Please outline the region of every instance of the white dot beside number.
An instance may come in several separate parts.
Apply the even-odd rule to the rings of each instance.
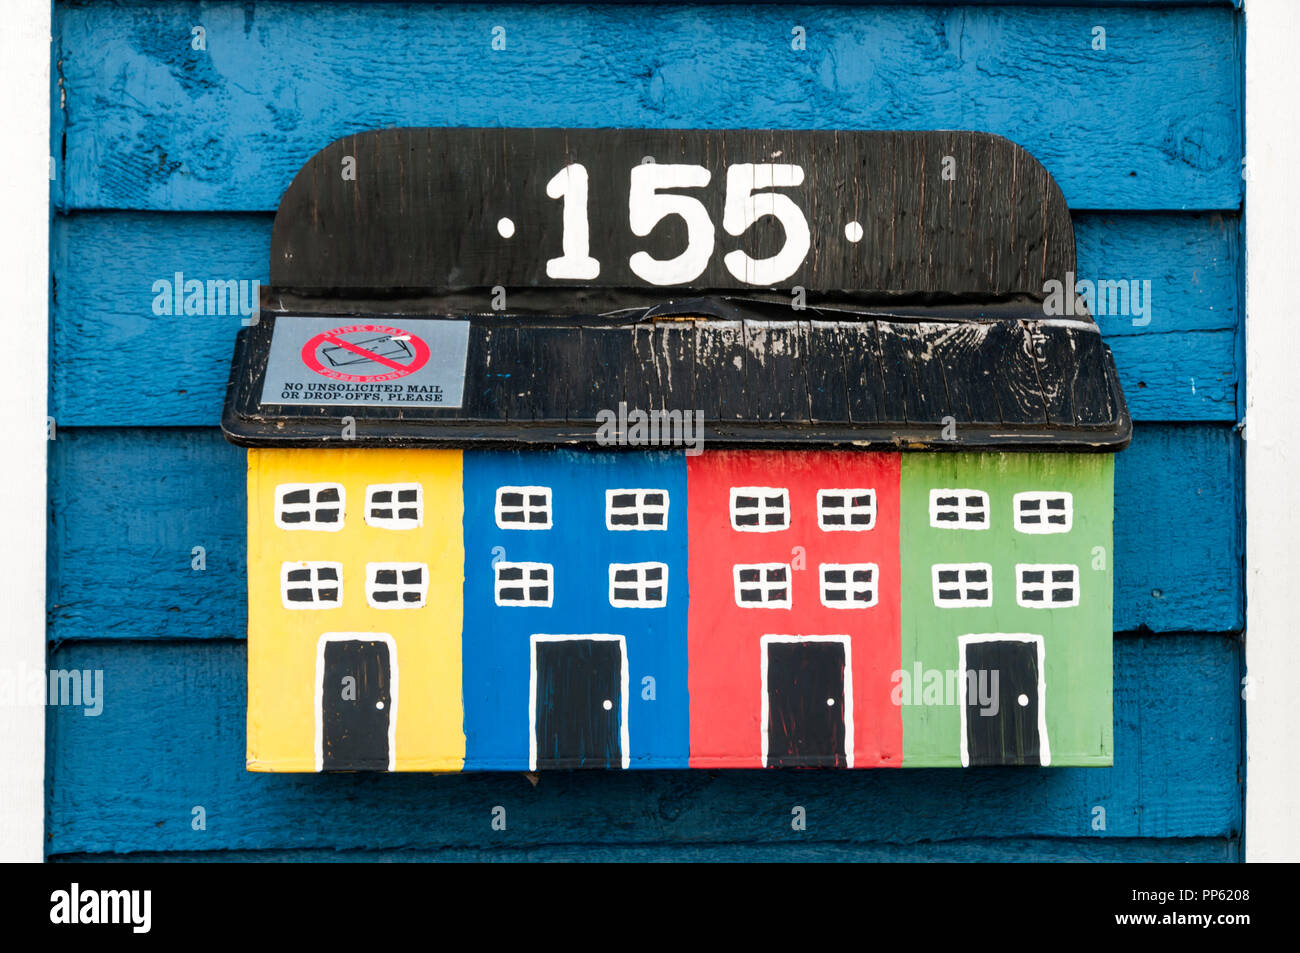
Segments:
[[[847,240],[853,243],[859,242],[863,237],[863,229],[859,222],[855,221],[851,221],[844,227],[844,233]]]
[[[501,217],[497,224],[497,228],[500,235],[504,238],[511,238],[515,233],[515,224],[509,217]]]

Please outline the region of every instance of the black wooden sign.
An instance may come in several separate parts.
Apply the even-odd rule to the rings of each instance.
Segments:
[[[803,288],[818,296],[942,298],[1042,297],[1045,280],[1063,278],[1075,261],[1069,210],[1049,173],[1024,150],[1000,136],[969,132],[538,129],[414,129],[367,131],[338,140],[309,160],[285,193],[275,222],[271,263],[271,286],[308,292],[440,293],[473,289],[613,288],[656,292]]]

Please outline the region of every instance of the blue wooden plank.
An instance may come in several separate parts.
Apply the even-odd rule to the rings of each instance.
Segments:
[[[51,456],[50,633],[52,639],[144,638],[148,639],[242,638],[246,628],[244,451],[226,443],[216,430],[89,429],[59,431]],[[1138,424],[1132,446],[1116,457],[1115,581],[1114,627],[1119,631],[1236,631],[1242,627],[1241,462],[1239,439],[1229,426],[1174,426]],[[206,570],[192,569],[192,549],[205,546]]]
[[[811,7],[695,6],[657,8],[651,43],[642,18],[617,7],[568,8],[563,18],[542,7],[297,3],[221,4],[201,8],[207,49],[190,48],[196,8],[183,1],[58,6],[54,50],[66,100],[54,119],[66,147],[55,198],[66,208],[270,210],[302,162],[335,138],[364,129],[397,125],[450,125],[977,129],[1007,135],[1045,162],[1074,208],[1236,209],[1241,201],[1240,14],[1228,7]],[[795,19],[807,32],[806,50],[790,48]],[[506,27],[506,49],[492,50],[493,26]],[[1106,50],[1092,49],[1094,26],[1106,29]]]
[[[63,426],[215,425],[219,420],[233,339],[242,318],[231,315],[154,315],[155,281],[175,284],[178,271],[186,280],[250,282],[266,280],[272,218],[264,214],[78,213],[56,219],[54,247],[55,302],[52,411]],[[1239,373],[1237,349],[1241,252],[1236,214],[1082,214],[1075,216],[1081,280],[1137,282],[1147,309],[1143,314],[1097,316],[1105,337],[1113,348],[1133,417],[1140,420],[1235,420]]]
[[[242,863],[355,863],[359,862],[402,863],[662,862],[795,863],[826,862],[951,862],[962,863],[1055,862],[1192,863],[1239,862],[1241,854],[1239,838],[1100,838],[1025,838],[959,840],[939,843],[889,844],[792,843],[787,845],[717,844],[555,845],[529,848],[450,848],[427,850],[373,850],[293,849],[281,850],[144,852],[133,854],[64,854],[47,857],[51,862],[174,863],[199,862]]]
[[[562,772],[543,774],[536,786],[520,774],[420,775],[269,775],[244,772],[245,652],[239,642],[72,642],[51,653],[51,667],[103,672],[104,705],[95,718],[72,706],[52,707],[48,718],[48,848],[51,853],[268,849],[539,849],[558,844],[789,845],[909,844],[983,838],[1238,838],[1241,828],[1239,638],[1189,635],[1120,639],[1115,646],[1116,765],[1105,769],[878,770],[869,772],[751,771]],[[808,830],[795,833],[790,824],[794,806],[805,807]],[[506,807],[507,830],[492,830],[492,809]],[[206,830],[192,829],[195,807],[204,808]],[[1105,830],[1094,830],[1095,808],[1104,809]]]

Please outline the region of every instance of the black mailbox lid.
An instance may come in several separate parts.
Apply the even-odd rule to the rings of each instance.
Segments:
[[[1117,451],[1128,445],[1132,426],[1110,351],[1090,319],[1047,318],[1035,301],[875,308],[823,305],[794,311],[786,301],[718,296],[594,314],[470,314],[445,299],[391,302],[302,297],[271,292],[264,297],[283,311],[263,309],[259,323],[239,332],[222,422],[226,438],[242,446],[597,447],[601,411],[700,411],[708,447],[840,447],[864,449]],[[412,319],[468,323],[462,406],[262,403],[261,398],[274,327],[307,317],[338,317],[341,323],[401,324]],[[354,422],[345,441],[345,416]]]

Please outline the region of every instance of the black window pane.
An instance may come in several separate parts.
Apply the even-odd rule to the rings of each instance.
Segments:
[[[825,513],[823,516],[823,525],[844,525],[844,515],[841,513]]]
[[[735,504],[738,509],[752,509],[757,507],[758,502],[758,498],[753,496],[737,496]]]
[[[757,602],[761,601],[761,595],[759,589],[740,589],[740,598],[742,602]]]
[[[959,572],[955,570],[942,570],[938,572],[938,581],[942,583],[955,583],[959,581]]]
[[[844,497],[840,495],[827,495],[822,497],[823,506],[830,508],[835,508],[842,507],[844,502]]]
[[[739,513],[736,515],[735,522],[737,526],[756,526],[760,524],[757,512],[750,513]]]
[[[417,591],[408,591],[402,594],[403,601],[410,603],[417,603],[421,601],[422,595]]]
[[[392,491],[386,490],[373,492],[371,499],[373,503],[392,503]]]
[[[397,591],[388,589],[373,592],[372,597],[373,601],[382,603],[393,602],[397,601]]]
[[[826,570],[824,573],[824,581],[834,583],[843,583],[846,579],[846,574],[844,570]]]
[[[871,522],[872,518],[871,514],[867,513],[854,513],[851,518],[851,522],[855,525],[866,525]]]
[[[519,567],[498,567],[497,574],[498,579],[504,581],[510,581],[521,580],[523,577],[523,570]]]
[[[648,506],[662,506],[664,499],[664,495],[661,493],[647,493],[644,497],[644,503]]]
[[[870,507],[872,498],[870,494],[854,496],[852,500],[853,505],[859,507]]]
[[[329,580],[333,581],[338,579],[338,570],[333,567],[321,567],[317,569],[317,579],[322,581]]]
[[[936,519],[941,522],[956,522],[958,518],[958,513],[951,511],[941,511],[936,514]]]
[[[547,510],[543,509],[539,510],[533,510],[529,512],[528,518],[528,522],[532,524],[544,524],[549,522],[549,514]]]
[[[500,495],[502,506],[509,506],[518,507],[523,505],[523,494],[518,492],[505,492]]]
[[[1022,601],[1043,601],[1043,594],[1041,590],[1034,589],[1036,590],[1024,590],[1022,593]]]
[[[317,522],[326,523],[338,522],[339,510],[335,509],[317,509],[315,512],[315,518]]]
[[[317,503],[326,502],[338,502],[340,498],[338,487],[328,487],[318,491],[316,497]]]
[[[787,590],[784,588],[778,588],[776,589],[770,589],[768,596],[769,601],[785,601]]]
[[[372,508],[371,513],[371,519],[391,519],[393,514],[392,509],[380,508]]]
[[[334,588],[319,589],[318,596],[320,600],[330,602],[338,601],[338,589]]]
[[[760,572],[756,569],[741,569],[739,572],[739,580],[742,582],[757,582],[760,578]]]
[[[829,602],[838,602],[846,600],[846,592],[841,589],[828,589],[824,591],[825,600]]]
[[[522,510],[509,510],[501,512],[501,522],[505,523],[524,522],[524,515]]]
[[[635,506],[635,494],[623,493],[625,494],[613,494],[611,501],[612,508],[631,508]]]
[[[966,503],[968,507],[982,508],[984,503],[982,496],[973,495],[966,497]]]
[[[1052,590],[1052,600],[1055,602],[1072,602],[1075,594],[1071,588],[1057,588]]]
[[[659,586],[655,586],[646,588],[646,598],[648,601],[657,602],[663,600],[663,589]]]
[[[1052,573],[1052,581],[1058,583],[1066,583],[1073,582],[1074,578],[1074,573],[1073,569],[1066,569],[1062,570],[1054,570]]]
[[[1038,510],[1040,503],[1039,499],[1022,499],[1020,502],[1020,507],[1022,511]]]
[[[868,589],[856,591],[854,594],[854,600],[861,602],[870,602],[872,599],[872,591]]]
[[[406,489],[398,491],[398,502],[415,502],[418,498],[418,490],[414,489]]]
[[[966,581],[971,582],[978,583],[987,581],[987,570],[983,569],[972,569],[966,571]]]
[[[310,502],[309,490],[304,489],[286,492],[281,499],[284,504],[304,504]]]
[[[985,514],[982,510],[980,511],[967,512],[966,517],[967,522],[981,523],[985,521]]]
[[[786,580],[786,570],[784,566],[767,569],[767,581],[772,582],[782,582]]]
[[[956,589],[940,589],[938,593],[940,600],[959,600],[961,596],[960,590]]]
[[[940,507],[955,507],[958,503],[958,497],[954,496],[948,497],[939,497],[936,502]]]
[[[1052,514],[1048,516],[1048,522],[1057,525],[1065,525],[1066,522],[1066,518],[1064,514]]]
[[[871,582],[872,570],[855,570],[853,574],[853,580],[856,582]]]
[[[658,526],[664,524],[664,514],[660,512],[645,513],[643,519],[645,524]]]
[[[610,521],[611,525],[620,526],[634,526],[638,524],[637,516],[634,512],[622,513],[615,512],[611,514]]]
[[[658,581],[662,579],[663,575],[663,567],[656,566],[646,568],[644,575],[645,581]]]
[[[403,508],[398,511],[399,519],[411,521],[416,521],[419,517],[417,508]]]
[[[375,571],[374,582],[378,585],[395,585],[397,581],[397,571],[393,569],[381,569]]]
[[[1035,512],[1030,514],[1022,514],[1021,519],[1022,523],[1028,525],[1036,525],[1041,523],[1041,516]]]
[[[635,582],[637,578],[637,574],[636,570],[628,569],[615,571],[615,582]]]
[[[295,569],[287,572],[286,577],[287,581],[294,582],[300,582],[309,581],[311,577],[311,569]]]
[[[281,517],[282,521],[287,524],[307,522],[310,518],[310,513],[303,511],[283,513]]]
[[[765,521],[767,525],[785,525],[785,514],[781,511],[775,511],[773,512],[768,512],[766,515]]]
[[[501,601],[522,601],[524,597],[524,592],[522,588],[516,587],[508,587],[500,589],[500,597]]]
[[[529,586],[529,600],[536,601],[545,602],[549,597],[549,586]]]
[[[422,568],[407,569],[402,571],[402,576],[404,584],[411,585],[417,585],[421,583],[423,576],[423,572]]]
[[[529,573],[530,580],[537,581],[547,581],[549,577],[549,569],[543,567],[531,569]]]
[[[289,602],[305,603],[313,601],[313,594],[311,588],[295,588],[287,590],[286,594]]]
[[[1049,509],[1058,510],[1064,510],[1066,501],[1063,497],[1049,498],[1046,505]]]
[[[771,496],[765,498],[767,506],[770,508],[784,508],[784,496]]]
[[[616,588],[614,590],[615,599],[622,601],[637,601],[637,591],[633,588]]]
[[[968,589],[968,596],[971,600],[984,601],[988,599],[989,592],[987,588],[982,588],[978,589]]]
[[[1044,571],[1024,571],[1022,574],[1022,583],[1040,583],[1044,581]]]

